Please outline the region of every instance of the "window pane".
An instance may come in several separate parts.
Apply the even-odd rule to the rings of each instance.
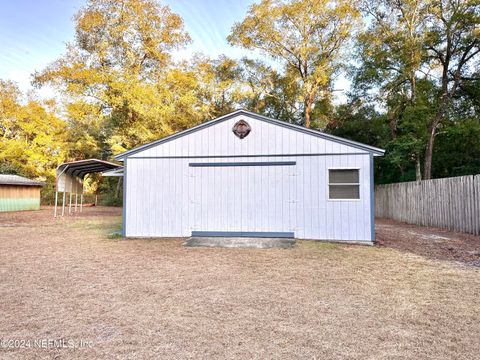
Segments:
[[[358,199],[360,198],[359,193],[359,185],[330,185],[329,188],[329,198],[332,199]]]
[[[329,182],[332,183],[359,183],[359,170],[357,169],[335,169],[333,170],[329,170]]]

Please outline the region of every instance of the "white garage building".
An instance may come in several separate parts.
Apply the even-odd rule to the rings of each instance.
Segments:
[[[116,159],[124,162],[124,198],[123,231],[125,237],[179,237],[202,236],[292,237],[301,239],[348,241],[371,243],[374,239],[373,157],[383,155],[384,150],[269,118],[243,110],[239,110],[195,127],[118,155]]]

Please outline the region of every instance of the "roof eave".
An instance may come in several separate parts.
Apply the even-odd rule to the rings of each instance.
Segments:
[[[41,182],[31,183],[11,182],[0,182],[0,185],[16,186],[20,186],[37,187],[41,187],[45,186],[45,183]]]

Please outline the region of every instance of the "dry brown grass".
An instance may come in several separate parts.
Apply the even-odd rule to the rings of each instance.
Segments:
[[[267,358],[344,359],[476,359],[480,352],[480,269],[451,262],[441,262],[387,248],[301,242],[292,250],[183,248],[180,239],[134,240],[108,239],[107,234],[120,225],[119,210],[86,209],[85,215],[53,221],[50,210],[12,215],[0,214],[0,339],[86,339],[94,342],[92,349],[0,349],[0,359],[76,358],[101,359],[125,358],[134,359],[161,358],[228,358],[263,359]]]

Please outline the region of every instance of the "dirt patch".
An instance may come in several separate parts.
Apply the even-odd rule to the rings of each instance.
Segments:
[[[97,208],[80,215],[53,220],[51,210],[0,216],[0,340],[40,340],[73,341],[76,347],[82,341],[93,346],[85,348],[26,348],[0,347],[1,359],[289,359],[476,359],[480,351],[478,336],[480,329],[480,270],[450,262],[431,261],[426,258],[384,247],[371,247],[298,241],[294,249],[243,249],[187,248],[182,246],[183,239],[109,239],[108,234],[121,225],[120,209]]]
[[[422,227],[398,222],[393,220],[383,219],[376,219],[376,239],[379,246],[394,248],[402,251],[406,251],[429,258],[440,260],[455,261],[474,266],[480,267],[480,236],[453,232],[446,230],[435,228]]]

